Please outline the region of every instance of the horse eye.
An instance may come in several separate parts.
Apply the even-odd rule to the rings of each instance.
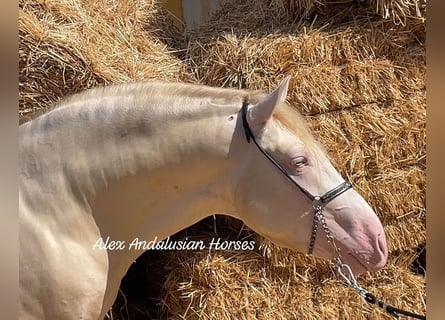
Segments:
[[[297,168],[300,168],[306,165],[307,163],[307,159],[304,157],[299,157],[292,160],[292,165]]]

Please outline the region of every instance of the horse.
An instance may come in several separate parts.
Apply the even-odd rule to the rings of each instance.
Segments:
[[[386,264],[388,253],[384,229],[376,214],[363,197],[346,182],[332,164],[323,148],[313,136],[303,116],[286,101],[290,77],[286,77],[275,89],[268,93],[252,90],[208,87],[204,85],[148,81],[98,87],[73,95],[58,103],[47,112],[19,126],[19,257],[20,319],[103,319],[116,298],[121,280],[132,263],[143,253],[144,249],[127,250],[124,246],[134,239],[164,239],[214,213],[223,213],[241,220],[251,229],[280,246],[312,254],[323,259],[331,259],[340,252],[342,259],[357,274],[379,270]],[[322,211],[322,228],[318,228],[314,215]],[[99,239],[104,246],[96,247]],[[328,229],[330,238],[323,236]],[[338,252],[331,246],[334,241]]]

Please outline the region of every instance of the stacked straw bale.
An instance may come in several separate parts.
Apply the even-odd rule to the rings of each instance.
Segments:
[[[114,1],[109,0],[20,0],[19,22],[20,40],[20,96],[19,113],[22,117],[47,107],[64,96],[98,85],[146,79],[180,80],[220,86],[270,90],[286,75],[291,75],[289,102],[305,115],[315,134],[325,147],[339,171],[353,183],[375,209],[384,224],[391,252],[388,266],[377,274],[360,276],[360,284],[388,302],[410,310],[425,313],[425,278],[413,273],[411,266],[426,242],[425,219],[425,109],[425,1],[411,0],[328,1],[324,0],[265,0],[251,1],[229,0],[205,26],[184,36],[176,30],[157,0]],[[259,249],[252,252],[198,251],[147,253],[139,264],[143,264],[133,283],[124,280],[124,289],[108,319],[146,319],[152,317],[163,319],[376,319],[385,318],[381,312],[363,302],[351,289],[344,287],[328,263],[277,247],[248,230],[236,219],[217,216],[215,232],[212,217],[174,236],[178,239],[193,236],[203,241],[216,237],[231,239],[256,239]],[[144,285],[144,276],[158,286],[132,302],[134,291]]]
[[[19,52],[19,83],[20,89],[19,112],[21,116],[43,109],[61,98],[93,86],[147,79],[162,79],[175,81],[188,78],[185,72],[181,71],[182,62],[170,53],[167,45],[180,38],[173,27],[168,15],[155,0],[116,1],[97,0],[92,1],[72,0],[19,0],[19,33],[20,37]]]

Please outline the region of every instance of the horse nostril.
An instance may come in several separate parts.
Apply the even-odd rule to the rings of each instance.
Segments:
[[[386,251],[385,250],[385,245],[382,243],[381,236],[379,233],[377,243],[379,251],[382,252]]]
[[[379,254],[381,258],[381,263],[382,261],[385,265],[386,264],[387,256],[388,256],[388,252],[386,240],[384,235],[380,234],[378,234],[377,239],[377,249]]]
[[[373,246],[374,250],[374,251],[369,258],[366,268],[371,272],[375,272],[381,269],[386,265],[388,256],[388,251],[387,247],[386,238],[384,234],[377,234],[377,236],[374,241],[375,241]]]

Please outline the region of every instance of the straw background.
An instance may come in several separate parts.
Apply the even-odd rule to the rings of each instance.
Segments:
[[[425,279],[426,211],[425,203],[426,127],[425,34],[426,2],[418,0],[321,1],[313,0],[264,0],[252,1],[230,0],[218,10],[212,19],[198,29],[182,33],[175,29],[170,16],[156,0],[58,0],[19,0],[19,87],[20,91],[19,114],[22,122],[64,97],[93,86],[147,79],[195,82],[216,86],[271,90],[285,75],[292,75],[288,101],[306,117],[314,133],[326,148],[338,170],[349,179],[376,211],[385,227],[390,251],[389,265],[377,273],[359,277],[360,284],[371,292],[398,307],[422,313],[426,311]],[[202,251],[168,252],[148,252],[130,269],[114,307],[107,317],[113,319],[382,319],[389,318],[362,300],[354,291],[343,286],[333,270],[326,262],[278,248],[245,228],[238,220],[218,215],[215,220],[211,217],[175,235],[175,240],[186,237],[205,240],[215,237],[234,240],[255,239],[259,247],[253,252]]]

